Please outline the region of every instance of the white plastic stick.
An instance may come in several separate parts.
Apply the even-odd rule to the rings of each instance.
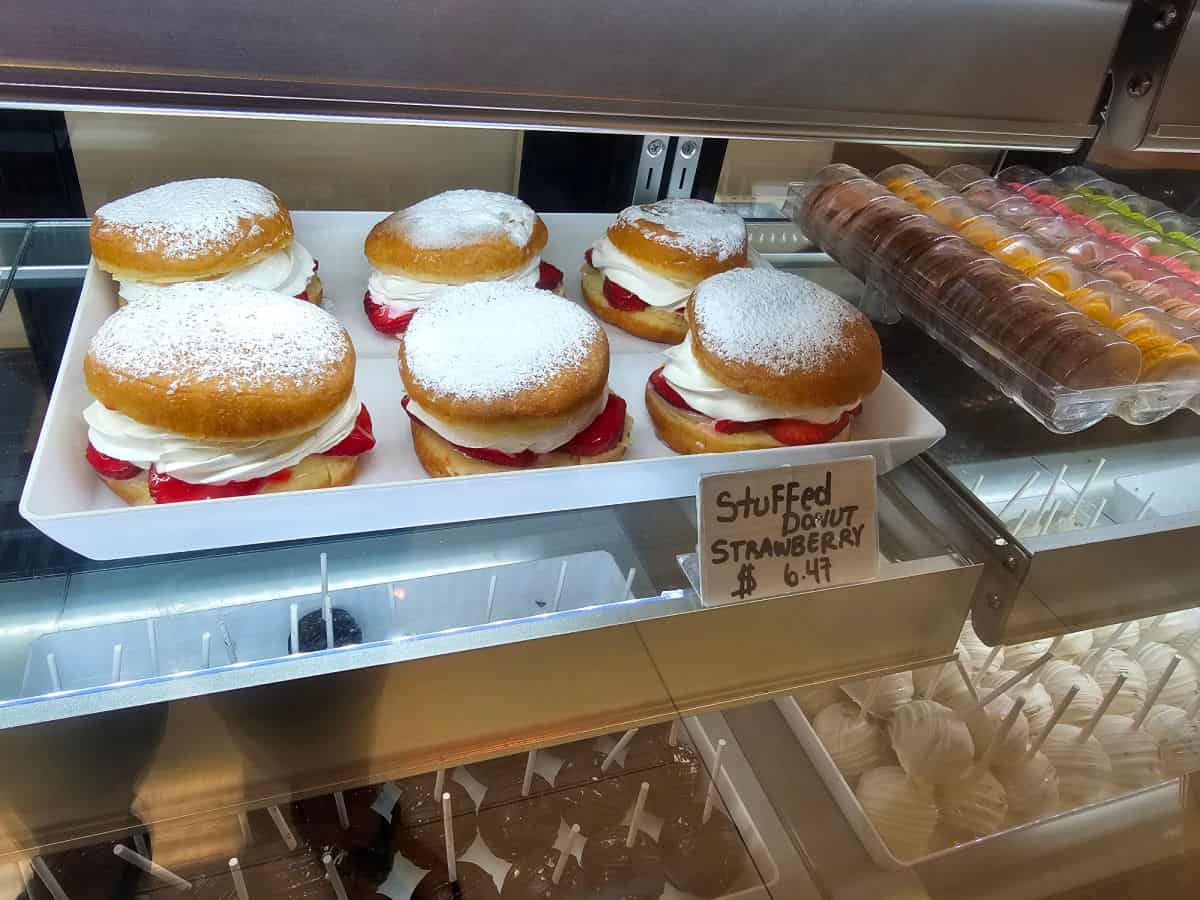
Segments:
[[[877,699],[883,684],[883,677],[875,678],[865,695],[856,720],[860,723],[865,721],[869,711]]]
[[[1007,501],[998,514],[998,518],[1002,520],[1008,511],[1025,493],[1030,488],[1041,478],[1041,471],[1034,471],[1018,489],[1014,495]]]
[[[458,882],[457,874],[456,853],[452,823],[451,798],[449,793],[445,792],[441,796],[445,846],[450,883]]]
[[[1037,508],[1036,514],[1039,519],[1045,509],[1060,485],[1069,467],[1064,463],[1060,468],[1050,487]]]
[[[1165,614],[1154,617],[1151,621],[1150,624],[1139,629],[1139,639],[1133,651],[1130,655],[1136,657],[1137,650],[1146,644],[1156,640],[1156,632],[1166,618]]]
[[[668,745],[674,747],[678,745],[681,721],[678,717],[672,720],[668,735]]]
[[[626,579],[624,592],[622,598],[624,602],[632,599],[632,586],[636,573],[636,568],[631,567],[628,571]]]
[[[113,644],[112,656],[111,673],[110,681],[114,683],[119,682],[121,678],[123,647],[121,643]]]
[[[989,768],[996,753],[1007,738],[1018,716],[1022,714],[1022,710],[1025,703],[1025,697],[1019,697],[1014,700],[1009,712],[1002,721],[999,727],[994,731],[991,739],[985,748],[976,766],[980,770],[985,771]]]
[[[537,755],[538,750],[534,749],[529,752],[527,758],[523,779],[521,793],[521,797],[529,797],[532,789],[532,782],[535,770]]]
[[[1135,517],[1134,521],[1141,521],[1148,513],[1150,505],[1156,496],[1156,492],[1151,492],[1145,499],[1139,509]]]
[[[1076,697],[1079,691],[1078,685],[1072,685],[1063,697],[1059,704],[1054,710],[1052,716],[1031,744],[1024,758],[1026,760],[1032,759],[1046,740],[1052,730],[1058,723]]]
[[[996,687],[977,704],[978,709],[984,707],[1031,675],[1038,670],[1052,658],[1052,653],[1048,651],[1035,660],[1016,672],[1002,683]]]
[[[1106,654],[1113,648],[1124,633],[1131,626],[1132,620],[1119,625],[1100,646],[1097,650],[1093,652],[1082,667],[1083,671],[1089,674],[1093,673]]]
[[[250,900],[249,894],[239,861],[236,857],[232,857],[228,863],[235,890],[239,900]]]
[[[981,488],[985,480],[985,476],[983,474],[979,474],[972,485],[972,493],[978,496]]]
[[[343,830],[349,830],[350,824],[344,794],[340,791],[335,791],[333,795],[337,814],[339,822]]]
[[[929,700],[933,699],[940,684],[946,673],[953,664],[949,662],[945,662],[939,667],[933,678],[927,685],[923,698]]]
[[[1101,498],[1101,499],[1092,517],[1089,521],[1088,525],[1088,529],[1096,527],[1104,511],[1108,498]]]
[[[328,574],[328,565],[327,554],[322,551],[319,555],[320,576],[321,580],[320,592],[323,599],[329,593]]]
[[[31,865],[35,873],[55,900],[69,900],[68,896],[41,857],[36,856],[31,859]]]
[[[1056,499],[1052,505],[1044,522],[1038,530],[1039,537],[1047,534],[1055,517],[1059,511],[1061,503],[1061,499]]]
[[[326,637],[326,649],[334,649],[334,636],[333,613],[332,600],[330,594],[325,594],[323,602],[323,613]]]
[[[1089,491],[1102,469],[1106,463],[1106,458],[1101,457],[1081,488],[1075,502],[1072,506],[1069,512],[1069,516],[1073,519],[1078,512],[1088,491]]]
[[[60,674],[57,665],[56,658],[54,653],[47,653],[46,660],[52,691],[59,692],[62,690]]]
[[[571,827],[565,846],[558,859],[552,874],[552,883],[558,886],[581,829],[579,824],[574,824]]]
[[[444,792],[445,780],[445,770],[440,768],[436,772],[435,777],[434,796],[439,797]]]
[[[1147,695],[1142,707],[1134,718],[1134,727],[1141,727],[1147,716],[1179,664],[1183,659],[1177,653],[1168,663],[1158,681]]]
[[[330,883],[336,896],[337,900],[348,900],[348,896],[341,878],[333,862],[332,855],[327,852],[322,856],[322,861],[326,870],[326,876]]]
[[[609,752],[602,762],[600,768],[601,772],[606,772],[616,760],[626,749],[639,729],[635,727],[627,730]]]
[[[978,705],[979,697],[971,678],[964,665],[961,658],[956,653],[956,657],[953,662],[973,701]]]
[[[248,846],[253,843],[254,837],[251,825],[248,816],[245,812],[238,812],[237,817],[244,844]]]
[[[156,675],[159,673],[159,665],[157,639],[156,624],[154,618],[147,620],[147,633],[149,649],[151,672]]]
[[[290,654],[300,654],[299,629],[299,615],[297,603],[291,603],[289,609],[289,621],[291,644]]]
[[[639,791],[628,829],[625,845],[627,849],[633,848],[644,810],[650,786],[647,782],[642,782]]]
[[[1021,514],[1016,523],[1012,531],[1013,536],[1018,536],[1025,525],[1032,510],[1032,508],[1026,508]]]
[[[201,664],[203,669],[208,669],[211,665],[211,633],[205,631],[202,635],[201,648]]]
[[[1084,743],[1092,735],[1102,716],[1106,714],[1108,709],[1127,680],[1128,674],[1123,669],[1115,678],[1112,685],[1094,714],[1082,728],[1077,738],[1078,743]]]
[[[973,680],[973,685],[977,688],[988,670],[1002,649],[1002,645],[997,645],[990,650],[982,666],[976,674]]]
[[[269,806],[268,812],[288,850],[293,851],[297,849],[298,844],[296,839],[278,806]]]
[[[192,883],[186,880],[157,863],[139,854],[122,844],[117,843],[112,849],[116,856],[158,879],[179,888],[190,891]]]
[[[551,607],[551,612],[558,612],[564,587],[567,570],[568,562],[564,559],[561,564],[555,593]]]
[[[485,622],[489,622],[492,620],[497,580],[497,575],[493,574],[490,578],[488,591]]]
[[[702,824],[707,824],[710,818],[717,793],[717,786],[723,766],[723,756],[727,743],[725,739],[719,739],[714,757],[712,773],[702,813]]]

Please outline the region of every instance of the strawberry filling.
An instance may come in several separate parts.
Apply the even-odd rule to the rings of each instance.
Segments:
[[[623,399],[610,391],[607,403],[599,415],[585,428],[569,441],[551,452],[564,452],[583,457],[598,455],[609,451],[619,444],[624,432],[627,405]],[[513,454],[489,448],[472,448],[448,442],[458,451],[467,456],[503,466],[518,468],[529,468],[545,455],[528,450]],[[402,406],[414,420],[421,421],[409,412],[410,397],[406,396],[401,401]]]
[[[334,456],[357,456],[374,448],[376,440],[373,434],[373,425],[369,412],[366,407],[362,405],[351,430],[347,436],[335,446],[325,451],[321,455]]]
[[[546,290],[555,291],[562,285],[565,276],[561,270],[544,260],[539,262],[539,279],[536,285],[537,288]]]
[[[140,467],[132,463],[109,456],[98,451],[89,441],[85,455],[88,462],[98,474],[107,479],[118,480],[126,480],[134,477],[142,471]]]
[[[635,293],[631,292],[605,277],[603,284],[603,293],[606,299],[612,307],[625,311],[639,311],[647,309],[649,305],[639,298]]]
[[[584,254],[586,263],[594,268],[593,257],[593,248],[589,247]]]
[[[266,484],[284,482],[291,478],[291,469],[287,468],[267,476],[222,484],[205,485],[189,483],[165,474],[158,473],[153,466],[149,469],[148,479],[149,489],[152,499],[158,504],[246,496],[258,493]]]
[[[787,445],[796,446],[827,442],[837,436],[849,423],[852,417],[862,412],[861,404],[854,409],[845,412],[834,422],[826,424],[809,422],[801,419],[779,418],[745,422],[726,419],[710,419],[714,430],[723,434],[729,434],[759,430],[765,430],[778,441]],[[672,406],[699,415],[704,415],[690,406],[666,379],[661,367],[652,373],[649,380],[656,392]]]
[[[375,300],[368,290],[364,295],[364,309],[369,320],[374,328],[381,333],[392,335],[404,333],[407,329],[416,309],[410,310],[400,313],[394,313],[385,305]]]

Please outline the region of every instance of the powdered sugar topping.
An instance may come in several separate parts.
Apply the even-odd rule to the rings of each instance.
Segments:
[[[240,239],[245,222],[252,219],[277,215],[282,208],[274,194],[257,183],[241,179],[205,178],[173,182],[148,189],[101,206],[96,212],[97,221],[130,232],[137,252],[155,252],[171,258],[188,259],[199,257]],[[252,236],[259,228],[253,224],[250,230]]]
[[[841,346],[845,327],[861,314],[836,294],[804,278],[774,270],[744,268],[727,271],[703,281],[695,291],[694,308],[695,325],[703,332],[703,347],[715,355],[730,362],[755,364],[772,368],[808,371],[819,369],[835,356]]]
[[[481,282],[448,288],[416,313],[404,337],[404,353],[409,372],[426,388],[439,394],[463,399],[491,401],[512,396],[544,384],[565,369],[581,366],[603,330],[582,308],[547,291],[499,282]]]
[[[316,306],[278,293],[211,283],[187,283],[166,288],[158,295],[127,305],[104,322],[91,341],[89,355],[121,379],[171,378],[172,390],[188,384],[205,383],[224,389],[249,390],[292,386],[303,388],[317,385],[342,362],[353,347],[340,322]]]
[[[473,189],[449,191],[427,198],[395,214],[387,220],[387,228],[400,233],[415,246],[428,249],[447,249],[471,244],[497,237],[505,238],[516,247],[524,247],[531,238],[536,218],[534,210],[512,195]]]
[[[652,238],[656,242],[701,255],[716,256],[719,261],[746,253],[747,237],[744,221],[737,214],[705,201],[681,198],[661,200],[651,204],[626,208],[618,216],[618,222],[637,227],[639,223],[648,222],[662,226],[667,233],[655,233]]]

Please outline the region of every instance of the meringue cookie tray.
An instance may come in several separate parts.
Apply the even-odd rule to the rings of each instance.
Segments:
[[[438,479],[426,475],[414,453],[397,364],[397,342],[374,331],[365,317],[362,301],[369,269],[362,248],[367,233],[385,212],[298,212],[293,215],[296,238],[318,259],[325,292],[324,308],[341,320],[353,339],[357,354],[356,388],[373,418],[377,447],[361,458],[355,482],[347,487],[130,508],[110,492],[85,461],[87,430],[81,414],[90,401],[81,370],[89,342],[105,318],[117,309],[115,282],[90,264],[20,504],[21,515],[52,539],[92,559],[118,559],[576,509],[695,495],[698,478],[705,474],[872,455],[881,475],[929,448],[946,434],[940,423],[885,373],[879,388],[865,400],[849,441],[811,446],[680,456],[658,441],[642,399],[649,374],[663,363],[663,347],[605,325],[611,349],[610,387],[627,401],[633,424],[631,445],[624,460],[599,464]],[[582,303],[577,272],[585,251],[612,221],[608,214],[548,214],[543,217],[551,237],[542,257],[565,271],[567,301]]]

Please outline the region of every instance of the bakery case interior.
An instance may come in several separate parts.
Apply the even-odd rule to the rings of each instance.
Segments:
[[[1200,69],[1200,27],[1190,3],[1006,1],[970,11],[934,0],[836,11],[806,4],[803,32],[773,4],[748,4],[735,20],[668,1],[648,31],[632,2],[555,14],[472,3],[461,20],[370,2],[337,13],[333,53],[316,58],[270,24],[291,11],[269,0],[229,21],[176,9],[157,22],[126,0],[106,14],[51,0],[0,35],[0,465],[0,898],[99,900],[140,897],[579,900],[1193,897],[1200,870],[1200,119],[1186,95]],[[845,578],[820,543],[737,540],[736,569],[718,574],[706,483],[828,470],[826,486],[867,465],[852,487],[875,511],[837,538],[870,564]],[[731,27],[743,38],[697,72],[663,72],[652,60],[727,43]],[[494,41],[514,28],[539,37],[537,65]],[[215,56],[177,47],[182,26]],[[447,69],[446,40],[472,62]],[[795,557],[776,585],[773,556]],[[877,73],[846,65],[869,54]]]

